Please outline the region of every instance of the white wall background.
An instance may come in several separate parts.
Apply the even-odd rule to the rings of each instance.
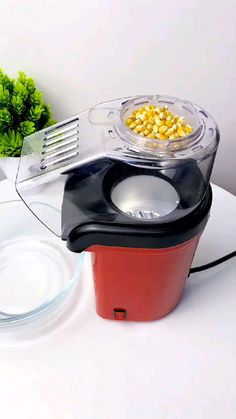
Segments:
[[[1,10],[0,41],[1,66],[13,76],[20,68],[36,79],[38,87],[45,92],[46,100],[52,104],[55,116],[59,121],[101,101],[127,95],[161,93],[173,95],[188,99],[206,108],[218,121],[221,131],[221,143],[213,175],[213,181],[236,194],[235,160],[236,156],[236,0],[143,0],[20,0],[2,0]]]

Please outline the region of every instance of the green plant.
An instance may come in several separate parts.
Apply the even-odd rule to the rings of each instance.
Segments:
[[[55,123],[51,116],[51,111],[50,106],[43,101],[43,94],[37,90],[33,79],[26,76],[24,72],[19,72],[17,79],[12,79],[0,69],[0,157],[7,157],[9,156],[16,157],[20,156],[23,141],[24,137],[30,135],[39,130]]]

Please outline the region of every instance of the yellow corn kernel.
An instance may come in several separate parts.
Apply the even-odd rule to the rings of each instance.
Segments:
[[[165,132],[165,135],[169,136],[173,134],[174,134],[174,129],[172,128],[174,127],[170,128]]]
[[[158,132],[158,126],[157,125],[153,125],[153,131],[156,135]]]
[[[181,128],[178,128],[177,132],[178,136],[182,137],[186,135],[185,131]]]
[[[168,128],[171,128],[172,126],[173,125],[171,120],[167,120],[166,119],[165,124]]]
[[[137,114],[136,117],[142,121],[146,120],[145,119],[145,114],[144,116],[141,112],[140,114]]]
[[[138,129],[136,128],[132,130],[137,134],[140,133],[136,130]]]
[[[149,124],[153,125],[154,123],[155,125],[155,121],[154,117],[149,117],[148,120]]]
[[[148,105],[143,108],[147,111],[151,110],[150,109],[150,107]]]
[[[148,129],[151,131],[153,127],[151,124],[148,124],[147,126],[147,130]]]
[[[159,133],[158,133],[154,136],[158,139],[162,138],[161,137],[161,134]]]
[[[171,115],[167,115],[166,119],[167,121],[171,121],[172,120],[172,116]]]
[[[159,114],[159,118],[162,120],[165,119],[165,114],[162,110]]]
[[[129,127],[129,128],[133,130],[134,129],[136,128],[136,123],[134,122],[132,122]]]
[[[169,136],[169,139],[172,140],[176,138],[175,134],[173,134]]]
[[[161,110],[159,107],[155,107],[154,110],[157,114],[159,114]]]
[[[177,122],[176,124],[178,128],[182,128],[183,124],[181,122]]]
[[[163,134],[168,130],[168,127],[165,125],[164,125],[160,127],[159,126],[159,131],[162,135]]]
[[[145,126],[141,125],[137,125],[136,128],[137,132],[141,132],[145,130]]]
[[[185,132],[190,133],[192,132],[192,127],[189,125],[187,124],[184,126]]]
[[[139,135],[144,136],[144,132],[139,132]]]
[[[162,121],[158,118],[160,117],[155,117],[154,120],[155,118],[155,123],[157,126],[161,126],[162,125]]]
[[[149,138],[154,139],[155,137],[156,136],[152,133],[150,133],[146,136]]]
[[[146,129],[143,131],[145,136],[149,136],[147,135],[151,132],[147,129]]]
[[[133,122],[137,123],[135,124],[138,125],[142,123],[143,122],[139,119],[137,119]]]
[[[126,120],[126,125],[128,126],[133,122],[133,118],[132,120],[131,117]]]
[[[146,126],[149,124],[148,120],[144,120],[146,121],[143,121],[143,125]]]

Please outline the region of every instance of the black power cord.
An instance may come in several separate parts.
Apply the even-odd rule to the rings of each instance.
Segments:
[[[214,261],[204,265],[192,268],[190,270],[189,274],[195,273],[198,272],[211,268],[228,260],[236,256],[236,251],[234,251]]]

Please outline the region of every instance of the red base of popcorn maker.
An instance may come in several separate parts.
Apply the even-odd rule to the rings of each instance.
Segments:
[[[67,247],[74,252],[90,251],[92,259],[97,313],[103,318],[130,321],[149,321],[159,319],[173,310],[180,300],[198,242],[207,222],[212,201],[212,194],[209,181],[219,141],[219,132],[215,121],[205,110],[187,101],[171,97],[157,95],[115,100],[98,105],[67,120],[35,134],[25,139],[16,183],[18,193],[32,212],[54,233],[67,243]],[[190,129],[183,135],[182,121],[171,126],[171,115],[180,115]],[[175,134],[163,135],[171,127],[172,133],[176,126]]]
[[[172,311],[180,300],[184,286],[198,241],[198,235],[195,238],[183,244],[169,248],[159,249],[130,249],[114,248],[98,246],[91,247],[95,287],[97,312],[101,317],[109,319],[124,320],[146,321],[159,319]]]

